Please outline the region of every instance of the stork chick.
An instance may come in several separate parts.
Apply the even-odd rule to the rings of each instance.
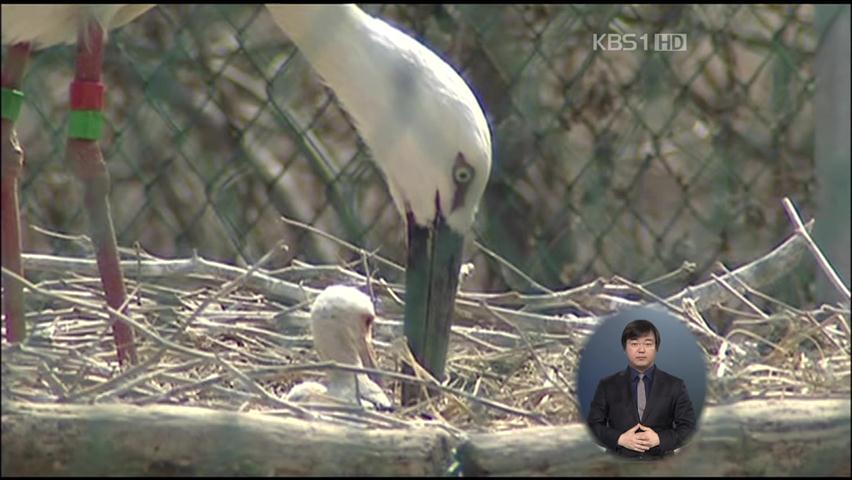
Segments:
[[[372,327],[375,317],[374,307],[369,297],[355,288],[346,286],[336,285],[327,288],[316,298],[311,308],[311,331],[316,349],[320,359],[358,367],[375,368],[375,355],[372,348]],[[287,399],[293,401],[305,401],[312,397],[325,395],[349,402],[358,403],[367,402],[377,407],[390,408],[392,404],[380,386],[366,374],[331,369],[326,378],[327,386],[312,382],[307,382],[297,385],[289,392]]]

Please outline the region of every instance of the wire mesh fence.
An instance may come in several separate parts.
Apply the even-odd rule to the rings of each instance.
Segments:
[[[494,135],[494,166],[466,254],[476,268],[461,292],[445,399],[387,414],[324,406],[323,415],[341,425],[419,428],[433,407],[449,432],[514,429],[544,423],[567,424],[581,420],[574,374],[596,320],[616,308],[649,297],[641,285],[689,261],[697,263],[688,281],[709,281],[694,288],[654,281],[650,289],[678,305],[683,322],[695,332],[709,369],[708,404],[739,402],[736,414],[724,406],[714,418],[737,434],[704,436],[732,440],[718,461],[703,462],[726,473],[747,463],[758,474],[778,468],[777,455],[751,458],[742,443],[762,445],[768,436],[790,446],[789,470],[843,471],[843,416],[849,399],[848,310],[829,305],[806,309],[808,282],[792,283],[788,268],[801,253],[765,256],[736,277],[752,298],[742,304],[736,288],[709,276],[718,260],[733,268],[763,255],[791,232],[779,200],[788,195],[806,212],[815,204],[814,125],[815,58],[820,39],[811,5],[739,6],[386,5],[361,7],[405,30],[455,65],[476,91]],[[363,280],[362,273],[399,281],[399,273],[279,217],[284,215],[404,264],[404,228],[379,171],[345,111],[262,6],[159,6],[110,35],[104,64],[110,126],[101,144],[112,176],[111,202],[119,246],[141,248],[160,257],[186,257],[196,252],[223,265],[176,274],[160,261],[122,251],[137,267],[125,270],[143,365],[121,370],[112,363],[109,316],[98,302],[102,294],[93,264],[68,257],[93,257],[89,244],[67,238],[89,233],[81,186],[65,158],[69,83],[73,75],[74,47],[61,46],[35,52],[23,84],[27,104],[17,127],[27,160],[22,186],[25,251],[62,254],[28,274],[44,276],[27,290],[33,328],[25,344],[4,346],[4,394],[35,409],[57,402],[77,410],[81,403],[175,404],[293,416],[283,395],[297,382],[319,376],[318,352],[313,351],[304,291],[321,287],[331,263],[339,278]],[[392,289],[381,289],[375,329],[377,352],[395,399],[401,390],[402,310]],[[290,249],[263,268],[290,265],[296,259],[320,265],[275,272],[274,282],[241,285],[231,264],[254,265],[283,238]],[[813,399],[787,419],[747,409],[751,399]],[[104,449],[79,449],[75,439],[67,449],[99,468],[124,466]],[[32,443],[25,443],[24,468],[64,468],[69,462],[32,462]],[[803,434],[822,446],[816,468],[800,448]],[[795,298],[788,303],[768,284],[781,276]],[[460,458],[442,441],[441,473]],[[539,291],[587,284],[570,295],[549,295]],[[631,281],[585,282],[615,273]],[[108,441],[98,420],[97,445],[121,444]],[[479,292],[507,290],[538,295],[487,295]],[[69,440],[66,416],[54,437]],[[346,470],[338,457],[317,463]],[[685,51],[665,51],[677,42],[686,40]],[[299,294],[280,295],[282,283]],[[576,307],[583,315],[562,315]]]
[[[455,66],[476,92],[492,128],[494,149],[491,176],[474,230],[476,240],[547,288],[570,286],[613,274],[645,282],[690,261],[696,263],[693,280],[705,279],[717,261],[736,266],[768,250],[790,230],[779,200],[788,195],[805,208],[813,206],[814,58],[818,42],[811,5],[562,6],[388,5],[363,7],[417,38]],[[282,237],[289,241],[289,257],[319,263],[352,261],[352,253],[327,240],[280,221],[283,214],[404,264],[404,229],[380,174],[346,114],[262,6],[159,6],[110,35],[104,63],[110,125],[102,144],[112,179],[111,201],[119,246],[137,245],[161,257],[189,256],[193,251],[219,261],[251,265]],[[24,81],[25,110],[16,127],[27,157],[21,189],[25,250],[73,255],[69,245],[25,226],[73,234],[87,233],[81,188],[64,160],[68,86],[73,74],[73,46],[60,46],[35,52]],[[535,287],[470,242],[466,252],[476,268],[464,289],[532,291]],[[684,34],[686,51],[661,51],[652,41],[660,34]]]

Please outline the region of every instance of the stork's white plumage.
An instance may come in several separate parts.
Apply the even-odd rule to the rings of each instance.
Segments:
[[[470,88],[452,67],[425,46],[383,21],[367,14],[354,5],[266,5],[274,19],[331,88],[354,120],[357,128],[385,175],[395,204],[403,217],[411,210],[418,225],[429,225],[436,218],[436,191],[440,199],[440,208],[449,225],[459,232],[466,232],[472,223],[478,203],[486,185],[491,163],[491,137],[483,112]],[[464,158],[463,163],[457,160],[460,153]]]
[[[315,347],[321,360],[359,367],[375,368],[375,358],[371,344],[372,325],[376,315],[370,298],[355,288],[344,286],[332,286],[325,289],[315,300],[311,309],[311,330]],[[327,395],[348,402],[359,403],[364,402],[383,408],[391,408],[391,402],[379,385],[369,378],[367,374],[335,370],[331,370],[326,377],[327,386],[313,382],[307,382],[294,386],[288,394],[287,399],[293,401],[306,401],[315,396]]]
[[[491,137],[484,114],[470,88],[456,71],[436,54],[409,36],[352,5],[270,5],[266,6],[278,25],[289,37],[333,91],[354,120],[356,127],[385,176],[394,202],[407,224],[408,247],[406,279],[405,333],[415,358],[435,376],[442,379],[446,359],[451,319],[456,292],[464,236],[469,230],[488,179],[491,162]]]
[[[79,30],[84,28],[89,20],[94,19],[107,31],[125,25],[155,5],[153,4],[34,4],[24,5],[3,3],[0,7],[2,14],[2,40],[4,44],[27,42],[32,43],[35,48],[44,48],[63,43],[73,43],[77,41]]]

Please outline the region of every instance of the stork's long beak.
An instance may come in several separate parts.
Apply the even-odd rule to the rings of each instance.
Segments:
[[[364,367],[368,368],[375,369],[377,364],[374,350],[372,346],[372,324],[366,329],[364,337],[358,337],[357,351]],[[382,388],[384,386],[382,381],[381,376],[371,373],[367,376]]]
[[[443,380],[453,313],[462,255],[463,235],[451,229],[439,213],[431,227],[418,226],[410,215],[407,223],[408,241],[406,282],[404,332],[415,359],[439,381]]]

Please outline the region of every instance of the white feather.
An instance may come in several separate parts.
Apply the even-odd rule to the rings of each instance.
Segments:
[[[354,120],[357,128],[384,173],[396,206],[403,216],[410,209],[419,225],[428,225],[436,216],[436,192],[439,192],[441,211],[455,231],[466,232],[472,223],[489,175],[491,160],[491,137],[483,112],[470,88],[453,68],[433,52],[412,38],[381,20],[368,15],[353,5],[267,5],[275,22],[281,27],[335,93]],[[452,208],[454,194],[453,167],[460,152],[475,170],[474,179],[468,186],[464,205],[456,210]]]
[[[25,5],[4,3],[0,7],[2,15],[2,43],[7,44],[26,42],[33,43],[34,48],[44,48],[63,43],[73,43],[77,41],[79,31],[90,18],[96,21],[107,31],[125,25],[154,6],[154,4],[33,4]]]

